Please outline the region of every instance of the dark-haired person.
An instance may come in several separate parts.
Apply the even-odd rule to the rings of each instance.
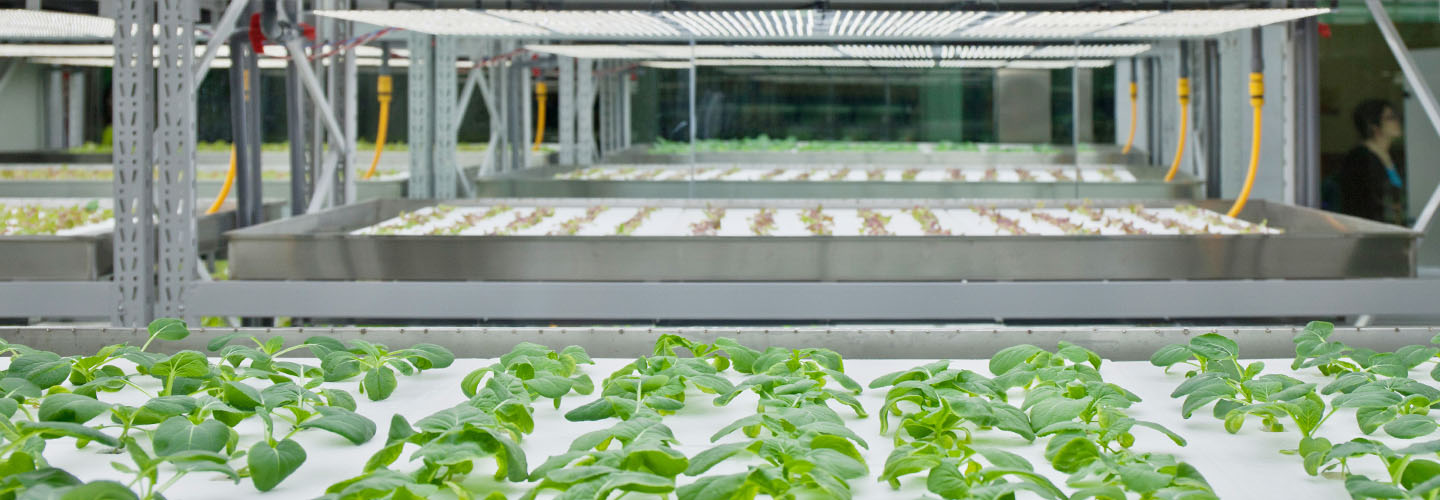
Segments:
[[[1390,224],[1407,225],[1407,201],[1404,170],[1391,158],[1390,147],[1402,134],[1401,122],[1394,106],[1387,101],[1375,99],[1358,104],[1352,115],[1355,126],[1361,137],[1361,143],[1349,152],[1337,177],[1341,195],[1340,212]]]

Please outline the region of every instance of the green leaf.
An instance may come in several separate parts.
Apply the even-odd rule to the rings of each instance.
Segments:
[[[1127,489],[1143,494],[1147,494],[1168,486],[1173,479],[1172,475],[1161,473],[1149,467],[1138,465],[1125,465],[1118,468],[1121,479]]]
[[[691,459],[685,473],[689,476],[696,476],[704,473],[719,463],[743,451],[753,443],[749,441],[744,442],[729,443],[716,446],[701,452]]]
[[[224,449],[230,436],[230,428],[218,420],[207,420],[198,425],[194,424],[184,416],[173,416],[161,423],[155,430],[153,447],[156,454],[163,457],[194,450],[217,452]]]
[[[1338,396],[1331,402],[1333,407],[1340,408],[1386,407],[1400,403],[1403,399],[1400,395],[1389,391],[1359,391]]]
[[[300,428],[316,428],[326,430],[336,434],[357,445],[365,443],[373,437],[376,432],[376,426],[372,420],[344,408],[327,406],[321,406],[316,408],[322,416],[314,419],[308,420],[301,424]]]
[[[428,343],[418,343],[396,354],[410,358],[417,368],[424,370],[449,367],[453,363],[455,356],[451,351],[439,345]]]
[[[553,399],[562,397],[570,391],[571,387],[571,380],[567,378],[549,374],[545,374],[523,382],[526,388],[545,398]]]
[[[565,414],[565,419],[569,421],[594,421],[607,419],[615,415],[615,411],[612,404],[606,398],[602,398],[594,401],[571,410]]]
[[[140,498],[124,485],[118,482],[103,480],[88,483],[65,490],[63,494],[59,496],[57,500],[130,500]]]
[[[71,362],[67,359],[57,359],[40,363],[28,368],[24,375],[24,379],[43,389],[49,388],[63,383],[69,376],[71,372]],[[20,360],[34,355],[26,355],[16,359],[11,365],[12,374],[16,372],[16,365]]]
[[[235,339],[249,337],[250,334],[243,332],[235,332],[221,335],[212,338],[207,344],[206,349],[209,351],[217,351],[226,346]]]
[[[188,337],[190,333],[184,321],[173,318],[162,318],[152,321],[147,328],[150,338],[171,341],[180,340]]]
[[[260,399],[266,409],[272,409],[295,404],[299,402],[304,395],[305,390],[298,385],[292,382],[286,382],[267,387],[260,391]]]
[[[1073,473],[1101,456],[1098,445],[1081,435],[1058,435],[1047,444],[1046,456],[1051,462],[1055,469],[1067,473]]]
[[[1238,355],[1238,346],[1235,341],[1215,333],[1207,333],[1191,340],[1189,344],[1191,351],[1209,360],[1221,360],[1236,359]]]
[[[1055,423],[1070,421],[1076,419],[1089,405],[1089,399],[1070,399],[1062,397],[1053,397],[1041,401],[1030,407],[1030,421],[1032,428],[1037,431]]]
[[[42,388],[26,379],[17,377],[8,377],[6,378],[0,378],[0,397],[8,398],[18,402],[24,402],[25,399],[32,398],[39,398],[42,393]]]
[[[40,431],[43,436],[64,436],[93,441],[112,447],[119,447],[119,440],[97,429],[80,424],[68,422],[28,422],[22,421],[17,424],[19,428],[25,431]]]
[[[38,416],[41,421],[58,422],[68,422],[82,424],[109,410],[111,405],[89,397],[68,393],[58,393],[45,397],[40,404]]]
[[[185,350],[177,353],[164,360],[153,365],[150,369],[150,374],[163,379],[171,377],[181,377],[192,378],[203,377],[209,374],[210,366],[205,355],[197,351]]]
[[[1186,446],[1187,442],[1183,437],[1160,424],[1152,422],[1136,420],[1133,425],[1149,428],[1161,432],[1171,439],[1177,446]]]
[[[1167,367],[1183,362],[1191,358],[1192,354],[1188,346],[1183,344],[1169,344],[1156,351],[1149,360],[1154,366]]]
[[[994,355],[989,361],[988,367],[991,372],[996,375],[1000,375],[1008,372],[1024,363],[1036,354],[1045,351],[1037,346],[1026,344],[1022,344],[1003,349]]]
[[[675,486],[674,479],[643,472],[625,471],[605,476],[605,481],[595,498],[608,498],[611,491],[632,491],[646,493],[665,493],[673,490]]]
[[[1005,469],[1024,470],[1033,470],[1033,465],[1020,455],[999,449],[989,448],[980,448],[978,447],[973,449],[982,456],[994,466]]]
[[[1382,426],[1386,433],[1394,437],[1402,439],[1411,439],[1427,435],[1435,431],[1437,427],[1435,420],[1427,416],[1412,414],[1399,416],[1394,420]]]
[[[361,390],[370,400],[375,401],[386,399],[393,393],[397,385],[396,373],[391,369],[383,366],[379,366],[366,371],[363,379],[361,383]]]
[[[703,477],[688,485],[680,487],[677,491],[677,497],[682,500],[732,500],[748,482],[749,473],[741,473],[719,476],[709,476]]]
[[[293,440],[286,439],[273,446],[264,441],[257,442],[247,453],[247,463],[250,470],[253,483],[257,490],[264,492],[274,488],[301,466],[306,459],[306,454],[303,448]]]
[[[1362,432],[1368,435],[1374,432],[1383,425],[1392,421],[1398,416],[1398,412],[1392,407],[1364,407],[1356,410],[1356,416],[1357,422]]]
[[[948,499],[954,499],[969,498],[970,486],[965,477],[956,466],[942,465],[930,470],[926,482],[927,490]]]
[[[1396,499],[1409,498],[1405,491],[1396,486],[1371,480],[1362,475],[1351,475],[1345,479],[1345,487],[1353,498]]]

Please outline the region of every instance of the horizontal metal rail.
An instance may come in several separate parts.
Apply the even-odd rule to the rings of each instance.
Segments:
[[[1440,278],[1408,279],[1302,280],[933,282],[704,283],[688,282],[462,282],[236,281],[193,284],[187,292],[188,305],[193,314],[217,316],[295,316],[315,318],[417,318],[471,320],[498,319],[558,321],[563,320],[785,320],[876,321],[1032,319],[1071,320],[1153,318],[1329,317],[1359,314],[1392,315],[1425,315],[1435,311],[1434,297],[1440,296]]]
[[[154,343],[152,349],[171,352],[183,349],[205,350],[205,344],[214,336],[240,331],[248,332],[263,341],[279,335],[290,346],[312,336],[327,336],[343,340],[360,339],[397,348],[423,342],[443,345],[462,358],[496,358],[521,342],[532,342],[558,349],[572,344],[584,347],[592,357],[632,357],[650,354],[656,339],[665,334],[677,334],[708,343],[719,337],[728,337],[755,348],[778,347],[828,347],[849,358],[940,359],[985,359],[1004,348],[1024,343],[1053,348],[1059,341],[1072,342],[1094,350],[1111,360],[1145,360],[1165,344],[1187,342],[1193,336],[1213,331],[1238,341],[1244,359],[1293,357],[1293,338],[1299,327],[1242,327],[1186,328],[1101,327],[1029,328],[1002,327],[986,328],[643,328],[302,328],[192,329],[192,335],[183,341]],[[146,330],[133,328],[0,328],[0,339],[67,355],[89,354],[104,346],[124,342],[137,344],[145,342]],[[1405,345],[1427,343],[1440,329],[1428,328],[1339,328],[1331,338],[1355,346],[1388,352]],[[291,352],[297,356],[311,356],[304,349]]]

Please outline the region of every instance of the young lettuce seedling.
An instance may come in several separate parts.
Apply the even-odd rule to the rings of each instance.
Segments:
[[[620,492],[621,496],[630,492],[665,494],[675,490],[675,477],[686,471],[690,464],[685,455],[671,447],[676,441],[670,428],[662,424],[659,413],[642,410],[641,414],[603,430],[591,432],[577,438],[566,453],[552,457],[529,474],[530,480],[540,482],[521,499],[532,500],[541,492],[547,490],[561,490],[564,498],[609,499],[613,493]],[[622,444],[617,450],[612,445],[617,441]]]
[[[594,385],[589,376],[580,370],[579,364],[594,364],[582,347],[570,346],[557,353],[541,345],[526,342],[518,345],[509,353],[501,357],[497,364],[471,371],[462,382],[462,391],[468,397],[474,398],[480,385],[490,373],[498,376],[503,373],[517,379],[532,398],[552,398],[555,409],[560,407],[562,397],[572,392],[581,395],[587,395],[594,391]]]

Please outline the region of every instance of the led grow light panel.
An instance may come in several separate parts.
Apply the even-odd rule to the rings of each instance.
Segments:
[[[1251,223],[1189,205],[1155,208],[1134,205],[1122,208],[1100,208],[1074,202],[1063,207],[1005,208],[977,205],[966,208],[933,209],[920,205],[904,208],[825,208],[822,204],[806,208],[757,206],[688,208],[648,206],[641,207],[504,205],[459,207],[444,205],[423,208],[350,233],[357,235],[618,236],[684,237],[688,236],[777,237],[850,236],[1034,236],[1089,235],[1098,236],[1210,234],[1280,234],[1281,230]]]
[[[0,39],[41,40],[85,39],[109,39],[113,37],[116,29],[112,19],[99,16],[38,10],[14,9],[0,9]]]
[[[423,10],[317,11],[319,15],[434,34],[500,38],[542,38],[552,40],[589,40],[609,38],[649,38],[675,41],[704,40],[826,40],[844,42],[883,41],[937,41],[1052,39],[1160,38],[1207,36],[1323,14],[1328,9],[1272,9],[1164,11],[1156,10],[1100,11],[829,11],[817,10],[637,11]]]
[[[758,165],[713,165],[694,169],[694,180],[739,182],[756,181],[796,182],[813,181],[878,182],[1066,182],[1133,183],[1138,180],[1127,168],[1115,166],[1074,167],[1070,166],[1038,165],[977,168],[922,168],[911,166],[884,166],[868,168],[836,166]],[[617,166],[593,167],[557,174],[553,178],[561,180],[621,181],[688,181],[692,175],[690,168],[658,165]]]

